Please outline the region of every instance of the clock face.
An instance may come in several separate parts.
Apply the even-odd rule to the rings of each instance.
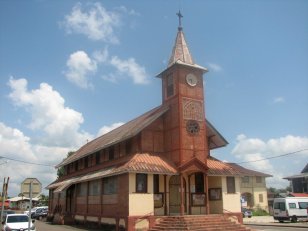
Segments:
[[[186,75],[186,81],[188,85],[192,86],[196,86],[198,82],[198,80],[196,76],[194,74],[190,73]]]

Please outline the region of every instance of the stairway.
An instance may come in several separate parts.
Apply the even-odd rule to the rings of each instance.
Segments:
[[[148,231],[182,231],[186,230],[195,231],[251,231],[251,229],[244,226],[245,225],[238,224],[226,218],[222,215],[198,215],[194,216],[173,216],[163,217]]]

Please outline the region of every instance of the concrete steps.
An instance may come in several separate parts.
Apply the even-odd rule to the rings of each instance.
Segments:
[[[172,216],[164,217],[152,228],[148,231],[188,231],[186,230],[193,231],[249,231],[252,230],[240,224],[235,223],[221,215],[204,215],[200,216]]]

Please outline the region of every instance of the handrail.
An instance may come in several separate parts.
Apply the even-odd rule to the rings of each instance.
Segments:
[[[223,208],[224,213],[225,211],[227,215],[228,214],[229,217],[237,218],[235,219],[239,222],[240,222],[239,218],[240,219],[237,215],[231,215],[235,213],[228,210],[224,209]]]
[[[151,216],[155,214],[152,212],[149,213],[144,215],[136,219],[135,225],[136,224],[140,222],[145,219],[146,219]]]

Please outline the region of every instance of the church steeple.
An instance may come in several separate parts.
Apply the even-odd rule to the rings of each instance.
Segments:
[[[183,63],[193,65],[194,63],[190,52],[185,39],[182,26],[181,23],[181,19],[183,16],[180,11],[176,14],[179,18],[179,23],[178,30],[175,42],[171,56],[169,60],[168,67],[172,66],[172,65],[178,61],[182,61]]]

